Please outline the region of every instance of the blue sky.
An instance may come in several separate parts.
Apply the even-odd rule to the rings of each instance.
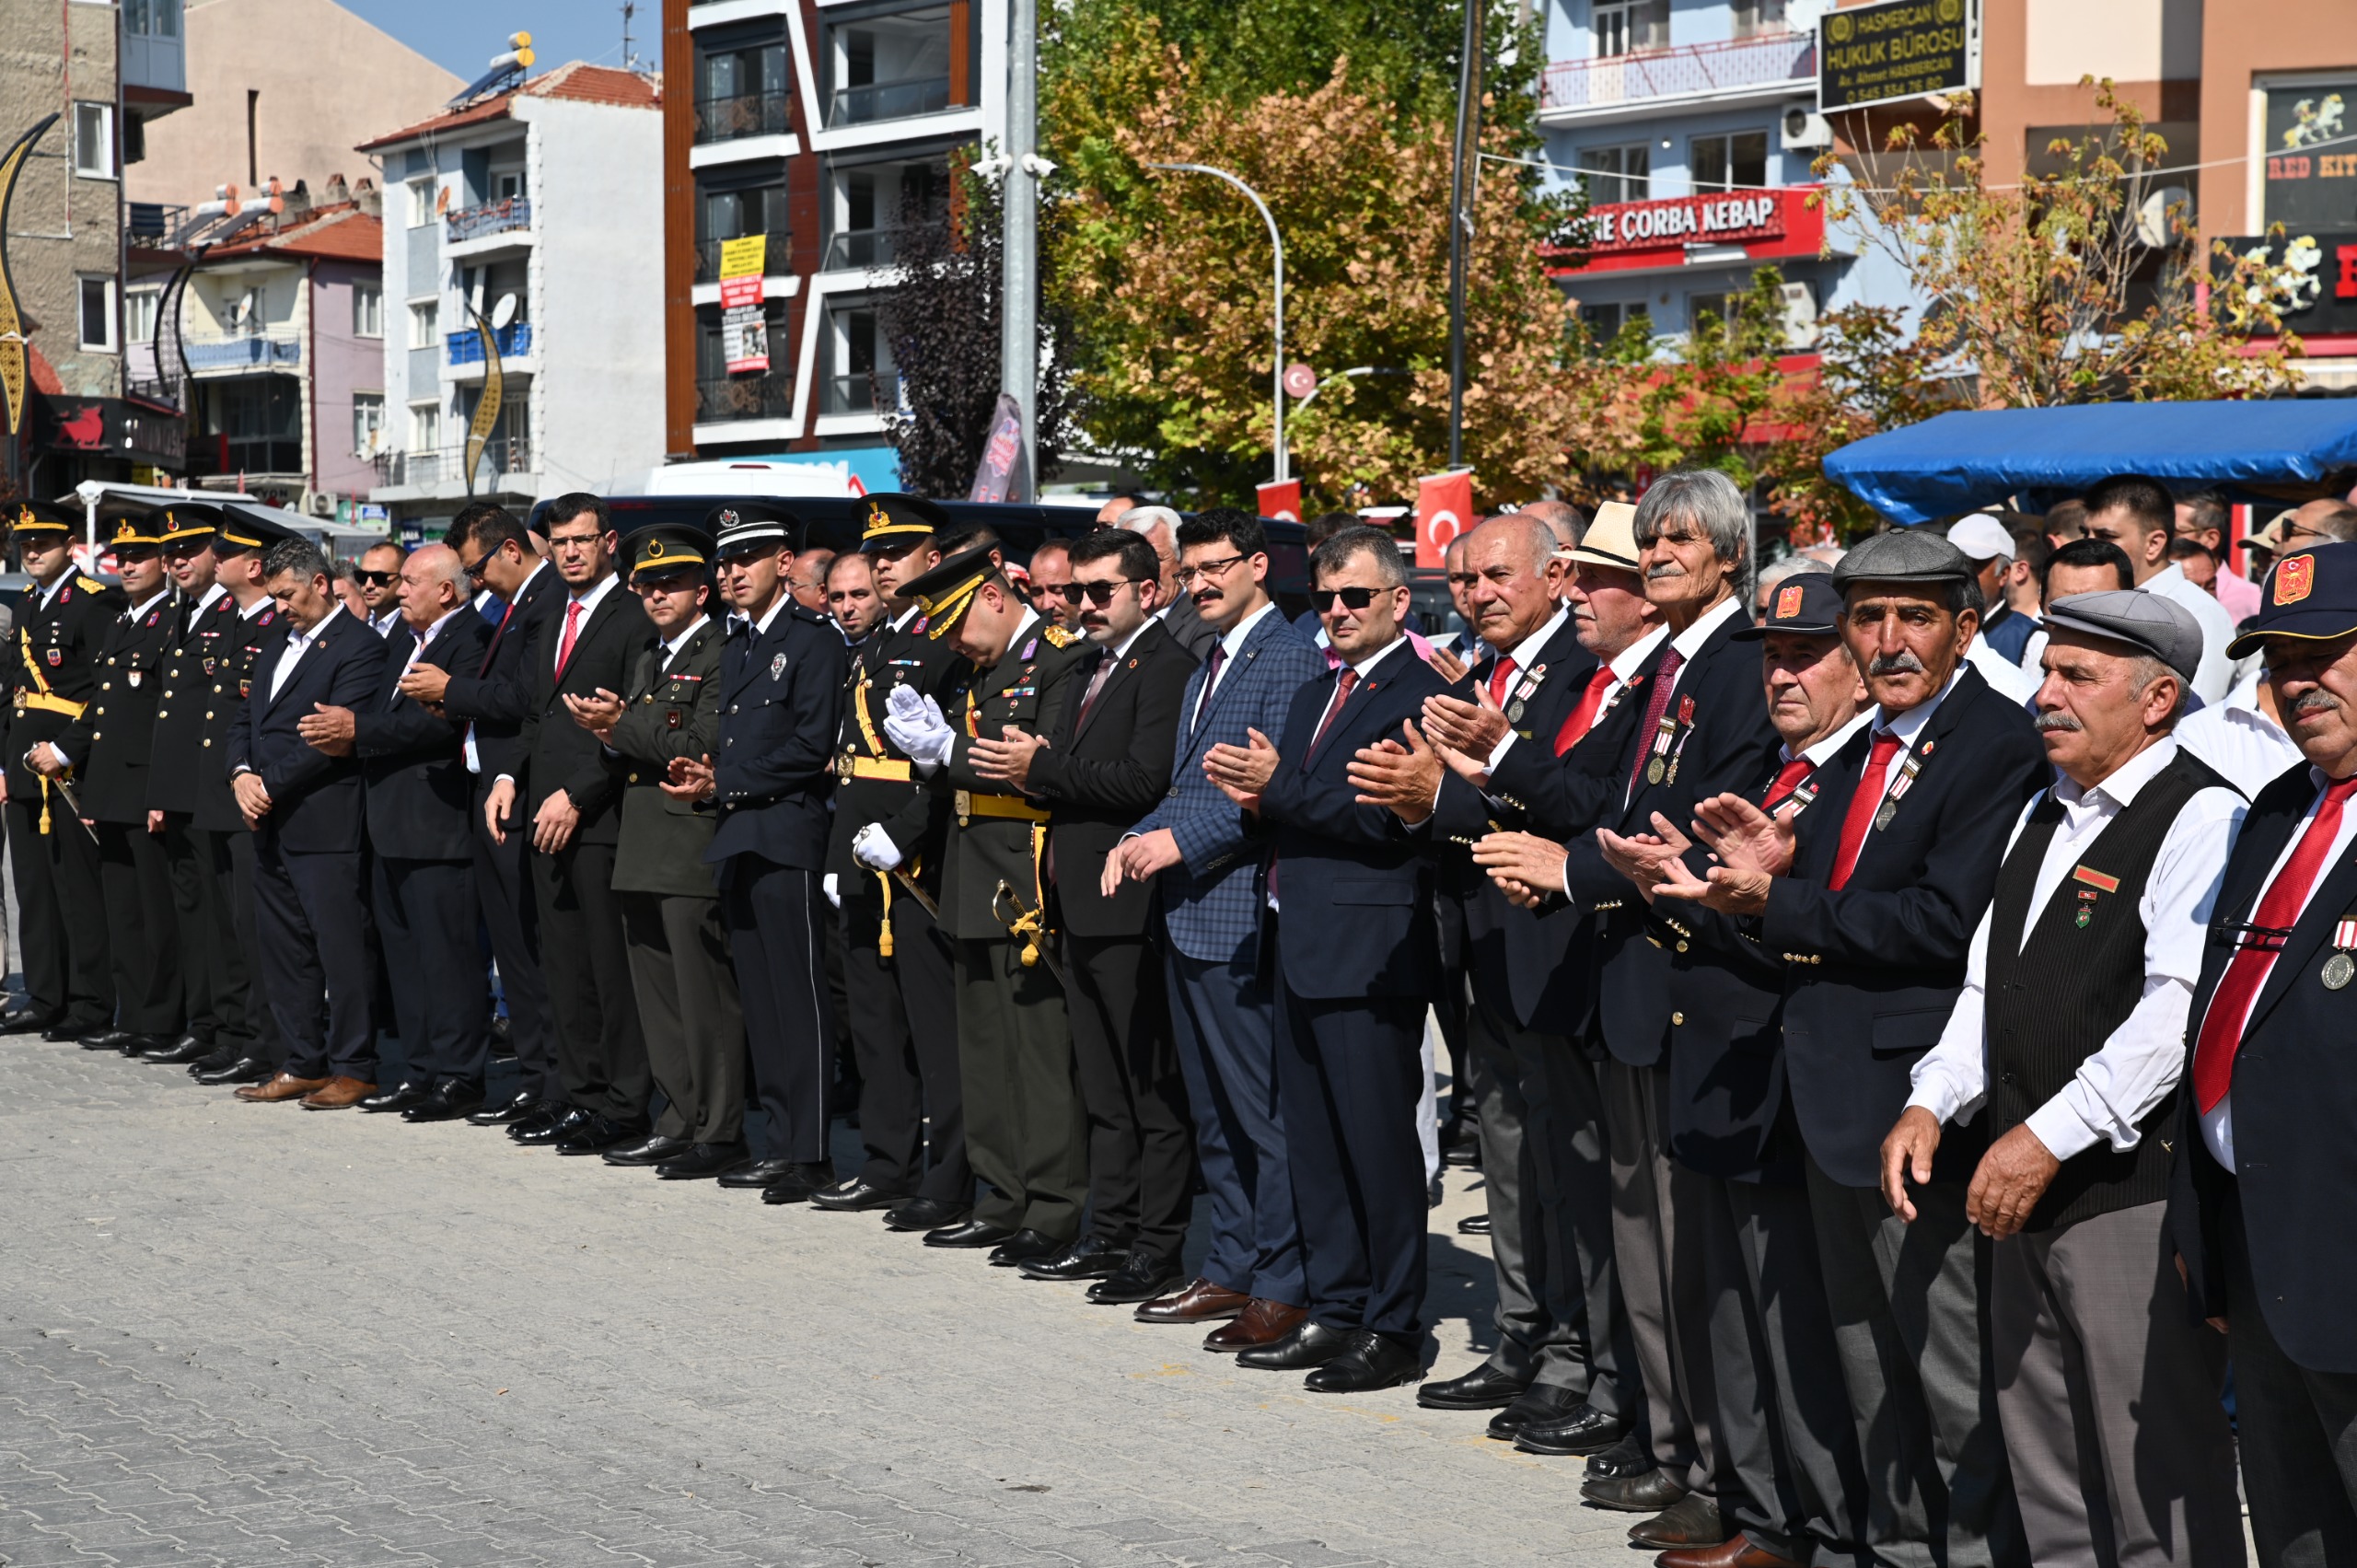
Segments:
[[[576,58],[610,65],[621,65],[621,11],[617,0],[340,0],[344,6],[470,82],[482,74],[512,31],[530,31],[539,71]],[[644,64],[659,65],[661,0],[639,0],[633,28],[634,45]]]

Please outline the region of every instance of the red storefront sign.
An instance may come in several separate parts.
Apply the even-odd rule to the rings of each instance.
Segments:
[[[1555,275],[1686,265],[1689,250],[1708,250],[1710,261],[1724,260],[1724,248],[1740,247],[1748,260],[1817,256],[1824,237],[1823,213],[1808,205],[1818,187],[1800,186],[1600,205],[1589,210],[1592,237],[1584,265],[1575,265],[1580,253],[1550,250],[1544,253]]]

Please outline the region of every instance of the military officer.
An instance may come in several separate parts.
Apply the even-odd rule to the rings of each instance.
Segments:
[[[45,1040],[62,1041],[111,1029],[115,1005],[95,834],[80,827],[58,791],[25,761],[30,749],[65,733],[99,687],[98,651],[123,602],[122,592],[76,570],[70,549],[82,520],[70,512],[38,503],[20,503],[13,525],[25,569],[33,580],[16,609],[17,642],[10,661],[11,706],[5,777],[7,837],[17,848],[13,857],[28,996]]]
[[[991,546],[961,552],[907,586],[923,605],[929,638],[949,641],[977,669],[973,678],[942,703],[903,686],[889,698],[886,731],[950,807],[939,904],[956,957],[959,1054],[970,1158],[993,1191],[965,1224],[927,1234],[929,1245],[991,1248],[990,1261],[1006,1267],[1058,1254],[1074,1240],[1086,1191],[1086,1128],[1051,932],[1045,928],[1040,870],[1049,812],[1010,785],[982,777],[974,768],[973,741],[1003,739],[1009,726],[1029,734],[1054,734],[1091,644],[1039,618],[996,565]],[[883,829],[870,827],[855,848],[870,868],[891,870],[901,853]]]

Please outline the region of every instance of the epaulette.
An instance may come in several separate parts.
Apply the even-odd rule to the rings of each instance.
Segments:
[[[256,619],[256,624],[260,626],[269,626],[275,621],[277,611],[273,609],[263,610]]]
[[[106,585],[101,581],[82,574],[76,574],[75,582],[85,592],[94,593],[105,591]]]
[[[1043,634],[1051,645],[1060,649],[1069,646],[1082,639],[1082,634],[1069,631],[1055,623],[1051,623],[1045,627]]]

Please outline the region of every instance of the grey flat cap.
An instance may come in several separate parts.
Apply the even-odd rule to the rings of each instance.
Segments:
[[[1848,552],[1834,569],[1834,587],[1844,591],[1854,583],[1868,581],[1922,584],[1971,580],[1975,575],[1972,563],[1956,546],[1933,529],[1914,527],[1873,535]]]
[[[2049,603],[2040,623],[2049,631],[2077,632],[2125,643],[2161,660],[2189,684],[2200,663],[2204,644],[2201,627],[2189,610],[2169,598],[2139,589],[2113,589],[2064,596]]]

